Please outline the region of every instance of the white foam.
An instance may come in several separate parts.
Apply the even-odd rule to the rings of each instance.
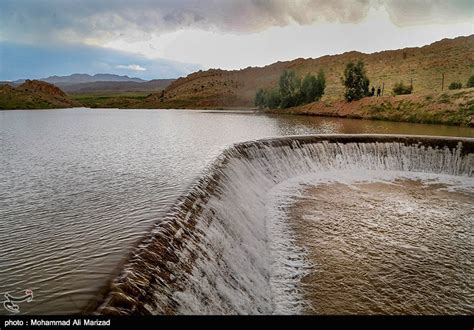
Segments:
[[[360,169],[356,171],[350,170],[334,170],[312,173],[294,177],[283,181],[273,187],[267,194],[267,206],[266,221],[269,228],[268,232],[272,243],[270,244],[273,258],[271,283],[275,302],[274,312],[278,314],[297,314],[310,307],[305,302],[299,288],[299,283],[302,277],[306,274],[306,270],[311,269],[314,265],[309,264],[305,257],[306,253],[302,248],[298,248],[294,242],[294,238],[288,223],[292,219],[288,218],[287,208],[292,205],[294,200],[309,186],[316,186],[324,184],[338,183],[350,186],[357,183],[377,183],[395,184],[395,180],[407,179],[412,180],[419,180],[426,184],[444,184],[449,191],[456,191],[474,194],[474,178],[430,173],[395,171],[373,170],[364,170]],[[400,213],[410,212],[410,205],[400,205]]]

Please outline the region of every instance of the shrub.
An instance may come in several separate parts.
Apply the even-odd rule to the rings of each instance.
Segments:
[[[458,82],[452,82],[448,87],[449,90],[454,90],[463,88],[462,87],[462,83]]]
[[[412,86],[407,86],[402,83],[404,82],[400,82],[394,85],[393,91],[394,95],[402,95],[411,94],[413,90]]]
[[[467,89],[468,88],[474,87],[474,75],[472,75],[468,80],[467,84],[466,85]]]

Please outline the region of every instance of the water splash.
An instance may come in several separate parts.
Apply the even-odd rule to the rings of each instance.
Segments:
[[[290,137],[255,141],[235,145],[224,152],[163,221],[158,224],[133,252],[120,275],[113,281],[103,302],[96,311],[103,314],[260,314],[301,312],[304,307],[297,284],[304,271],[304,251],[295,250],[290,232],[284,222],[279,221],[269,209],[268,193],[277,185],[292,178],[323,171],[348,170],[354,173],[361,170],[439,173],[467,177],[472,176],[474,167],[474,139],[361,135]]]

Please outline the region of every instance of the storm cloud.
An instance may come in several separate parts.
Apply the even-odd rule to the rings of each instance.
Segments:
[[[228,33],[252,33],[261,31],[274,26],[286,26],[290,24],[308,25],[317,22],[357,23],[363,20],[371,7],[376,8],[385,7],[392,21],[398,25],[452,22],[472,20],[473,10],[471,0],[444,1],[435,0],[268,0],[131,0],[81,0],[75,1],[53,0],[1,0],[0,5],[0,36],[1,40],[32,41],[43,41],[56,40],[81,42],[91,40],[107,41],[116,38],[135,40],[146,40],[152,36],[189,28]]]
[[[472,34],[473,6],[471,0],[255,0],[0,0],[0,79],[37,78],[55,74],[60,75],[75,73],[103,73],[132,74],[145,79],[178,77],[201,68],[218,67],[228,69],[239,69],[249,66],[269,64],[281,60],[289,60],[299,57],[314,57],[354,50],[368,52],[422,45],[444,38]]]

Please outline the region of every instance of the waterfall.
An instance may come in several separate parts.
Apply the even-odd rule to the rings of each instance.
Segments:
[[[286,137],[246,142],[234,145],[222,153],[189,191],[169,213],[167,217],[159,222],[133,251],[118,277],[114,279],[96,313],[103,314],[251,314],[298,313],[304,308],[296,283],[304,273],[304,252],[296,247],[287,223],[277,219],[278,206],[269,199],[272,189],[286,181],[310,174],[344,170],[354,174],[360,171],[396,171],[450,175],[471,180],[474,168],[474,139],[381,135],[323,135]]]

